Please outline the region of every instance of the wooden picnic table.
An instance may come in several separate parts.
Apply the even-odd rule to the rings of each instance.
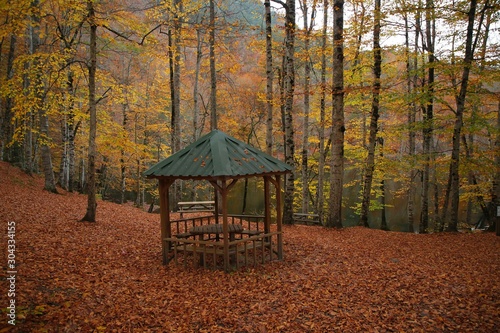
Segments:
[[[215,212],[215,201],[194,201],[190,202],[178,202],[178,211],[182,219],[184,213],[207,212]]]
[[[203,240],[205,234],[209,235],[214,233],[218,242],[219,238],[219,234],[223,234],[223,224],[209,224],[207,225],[196,226],[189,230],[191,234],[200,236],[200,240]],[[229,237],[230,241],[234,241],[236,233],[243,233],[243,226],[240,224],[228,224],[228,229]]]

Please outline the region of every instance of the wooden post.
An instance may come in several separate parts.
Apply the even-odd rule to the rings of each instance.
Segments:
[[[223,241],[224,251],[223,249],[224,257],[224,269],[227,273],[229,270],[229,239],[228,224],[227,201],[227,185],[225,179],[221,181],[220,187],[221,201],[222,206],[223,224]]]
[[[282,224],[282,213],[281,184],[281,177],[278,175],[276,175],[276,185],[275,183],[276,191],[276,198],[277,220],[278,242],[278,258],[279,260],[283,260],[283,245]]]
[[[215,182],[215,186],[213,183],[214,189],[214,214],[216,223],[218,223],[219,217],[219,188],[216,180]]]
[[[173,182],[173,179],[166,179],[160,178],[159,181],[160,210],[161,234],[162,253],[163,261],[164,266],[168,263],[167,256],[171,246],[170,242],[166,242],[164,238],[170,238],[171,236],[170,220],[169,197],[169,189]]]
[[[271,220],[270,211],[270,193],[269,176],[264,176],[264,196],[265,200],[264,223],[264,229],[265,233],[270,233],[270,224]]]

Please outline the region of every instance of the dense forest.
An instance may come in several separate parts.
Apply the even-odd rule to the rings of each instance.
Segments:
[[[86,220],[95,221],[97,198],[130,201],[141,207],[157,199],[157,185],[141,175],[150,166],[216,128],[287,162],[296,170],[286,178],[284,198],[284,223],[291,223],[291,212],[318,213],[324,226],[339,227],[355,224],[377,228],[421,232],[456,231],[463,225],[492,228],[500,201],[500,0],[453,1],[449,0],[240,0],[166,0],[162,1],[62,0],[2,0],[0,14],[0,159],[19,166],[26,172],[44,174],[46,190],[55,192],[59,186],[66,190],[88,193]],[[196,198],[193,184],[177,184],[173,199]]]

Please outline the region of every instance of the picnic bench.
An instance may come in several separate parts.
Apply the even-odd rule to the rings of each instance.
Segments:
[[[178,202],[178,211],[180,214],[181,219],[183,217],[183,213],[205,212],[210,212],[214,213],[215,211],[215,201],[194,201],[190,202]]]
[[[309,225],[309,224],[314,225],[319,225],[321,224],[320,219],[318,214],[308,213],[293,213],[293,219],[294,223],[298,224],[302,224]]]
[[[198,236],[200,240],[205,240],[203,236],[208,235],[208,240],[211,240],[210,235],[215,233],[216,237],[215,240],[219,241],[219,235],[223,233],[223,224],[209,224],[205,225],[196,226],[192,228],[187,232],[180,233],[175,235],[176,238],[183,239],[187,239],[191,237]],[[228,224],[228,230],[230,242],[235,240],[235,235],[247,235],[248,237],[260,235],[263,231],[256,230],[252,230],[244,229],[241,224]]]

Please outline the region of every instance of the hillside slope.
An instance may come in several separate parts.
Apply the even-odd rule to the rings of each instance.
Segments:
[[[31,177],[0,161],[0,220],[3,226],[0,246],[2,273],[7,274],[8,222],[15,221],[16,268],[15,297],[8,296],[10,282],[3,278],[0,287],[0,302],[4,312],[0,331],[29,332],[363,332],[495,332],[500,330],[500,279],[500,238],[490,233],[418,235],[357,228],[339,230],[302,226],[284,226],[285,260],[229,274],[217,271],[161,264],[159,216],[146,213],[132,207],[98,201],[97,223],[83,223],[78,221],[85,214],[86,196],[71,193],[51,194],[41,190],[43,183],[39,176]],[[15,302],[16,326],[8,325],[7,306],[13,298]]]

